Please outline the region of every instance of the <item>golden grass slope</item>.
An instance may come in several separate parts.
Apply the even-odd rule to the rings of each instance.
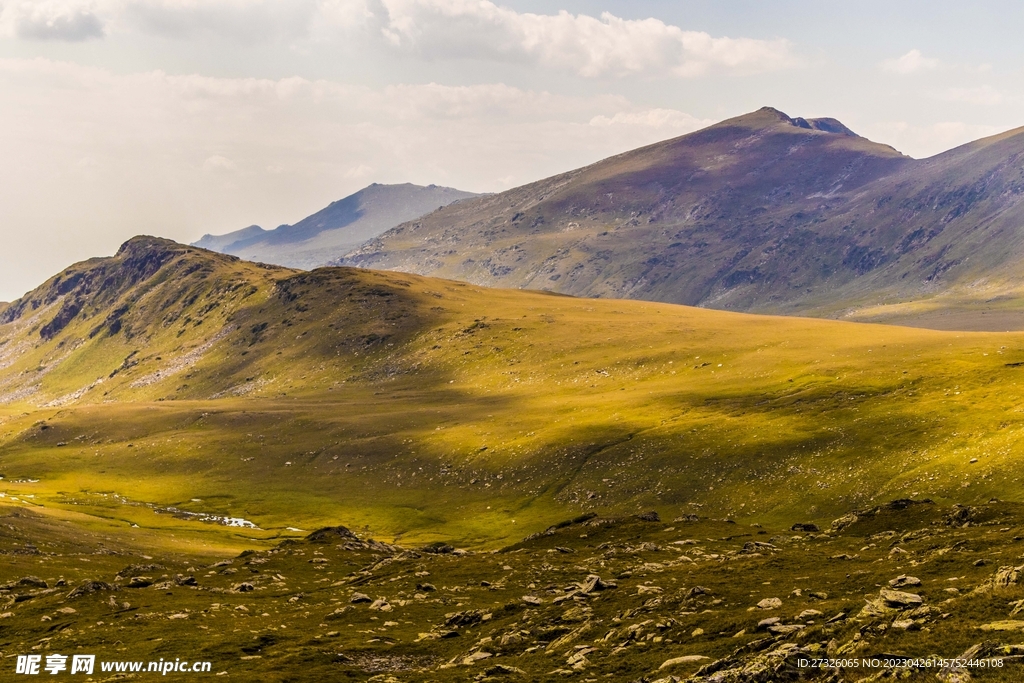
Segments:
[[[466,545],[487,546],[514,540],[580,510],[622,515],[650,508],[773,523],[830,519],[856,507],[908,496],[953,502],[1021,499],[1019,460],[1024,337],[1016,333],[954,333],[808,319],[755,316],[635,301],[586,300],[533,292],[491,289],[411,275],[330,268],[306,273],[261,266],[152,238],[137,238],[113,258],[80,263],[7,309],[0,332],[0,492],[23,503],[72,510],[153,530],[212,529],[182,512],[245,518],[260,529],[227,529],[245,539],[287,537],[333,521],[388,539],[453,539]]]

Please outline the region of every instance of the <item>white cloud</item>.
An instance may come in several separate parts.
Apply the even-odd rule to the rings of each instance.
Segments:
[[[111,13],[118,25],[148,34],[174,38],[186,38],[206,34],[247,43],[294,39],[307,36],[311,23],[319,11],[318,4],[312,0],[124,0],[113,7]]]
[[[106,34],[131,32],[175,38],[186,38],[206,34],[247,42],[285,40],[308,36],[310,27],[320,20],[329,20],[339,25],[344,24],[344,5],[358,5],[360,0],[11,0],[0,4],[0,31],[4,35],[25,39],[50,39],[74,41],[100,37]]]
[[[593,117],[590,121],[590,125],[598,127],[627,126],[649,127],[659,129],[676,129],[688,132],[713,124],[714,120],[702,120],[680,111],[658,108],[638,111],[618,112],[612,116],[600,115]]]
[[[237,164],[231,160],[221,155],[214,155],[207,158],[203,164],[203,170],[208,172],[233,171],[237,169]]]
[[[344,172],[343,176],[348,179],[362,179],[370,177],[374,171],[373,168],[364,164],[359,165],[351,168]]]
[[[932,70],[939,66],[939,59],[925,57],[919,49],[913,49],[900,57],[895,59],[886,60],[881,63],[881,68],[886,71],[902,75],[907,75]]]
[[[104,33],[104,22],[98,14],[95,3],[87,0],[17,0],[0,5],[0,29],[3,33],[25,39],[38,40],[58,40],[74,42],[103,37]]]
[[[1008,127],[949,121],[923,125],[909,123],[905,121],[889,121],[866,127],[863,133],[871,139],[882,141],[915,158],[926,158],[978,139],[1007,131]]]
[[[713,71],[755,73],[791,67],[798,63],[787,40],[713,37],[703,32],[687,31],[656,19],[626,20],[605,12],[599,18],[583,14],[575,15],[562,11],[554,15],[520,13],[485,0],[383,0],[388,17],[382,31],[393,47],[432,59],[455,58],[484,59],[538,64],[574,72],[584,77],[646,75],[696,76]]]
[[[989,85],[983,85],[978,87],[966,88],[949,88],[938,95],[939,99],[952,102],[960,102],[971,104],[986,106],[993,106],[1001,104],[1006,100],[1005,96],[1003,92]]]
[[[608,156],[696,129],[706,123],[677,110],[638,107],[622,96],[573,97],[497,84],[455,87],[434,84],[370,87],[301,78],[267,79],[171,75],[158,71],[130,74],[42,59],[0,59],[0,88],[5,102],[0,112],[0,216],[0,300],[17,296],[69,263],[87,256],[112,252],[121,241],[141,232],[191,241],[208,232],[224,232],[255,223],[270,226],[292,222],[374,181],[434,183],[479,191],[499,190],[587,164]],[[28,283],[18,291],[11,278]]]
[[[486,0],[10,0],[0,12],[0,33],[26,39],[81,40],[110,33],[138,33],[182,40],[209,34],[245,43],[262,43],[275,41],[334,40],[357,31],[375,41],[378,47],[429,59],[476,59],[537,65],[575,73],[584,77],[663,76],[689,77],[712,73],[758,73],[794,67],[798,61],[788,40],[714,37],[705,32],[689,31],[654,18],[638,20],[623,19],[606,12],[598,17],[561,11],[556,14],[521,13]]]

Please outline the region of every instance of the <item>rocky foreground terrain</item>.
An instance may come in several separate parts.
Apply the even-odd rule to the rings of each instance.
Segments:
[[[843,516],[825,530],[804,522],[782,530],[703,518],[689,511],[662,520],[657,512],[619,520],[588,513],[498,551],[470,552],[440,542],[412,549],[364,538],[341,526],[229,557],[145,554],[110,537],[76,532],[25,507],[0,507],[0,653],[9,674],[18,654],[95,653],[98,660],[210,660],[212,673],[231,679],[273,681],[367,680],[383,683],[441,681],[569,681],[720,682],[912,680],[1011,681],[1024,677],[1024,506],[994,501],[986,505],[945,507],[926,501],[903,500]],[[147,675],[100,673],[89,680],[120,680]],[[841,660],[841,668],[813,668],[819,659]]]

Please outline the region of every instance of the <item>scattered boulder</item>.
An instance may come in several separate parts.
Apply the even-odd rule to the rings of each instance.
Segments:
[[[347,528],[343,526],[331,526],[321,528],[314,531],[306,536],[306,540],[312,543],[329,543],[341,540],[358,540],[357,536]]]
[[[659,670],[661,670],[679,665],[687,664],[691,664],[709,659],[707,656],[699,655],[685,655],[667,660],[660,665]]]
[[[477,651],[463,658],[462,663],[464,665],[471,665],[479,661],[492,657],[494,654],[484,651]]]
[[[45,589],[49,586],[46,581],[40,578],[33,576],[27,576],[18,580],[18,585]]]
[[[116,578],[123,579],[135,576],[141,576],[151,572],[156,572],[165,568],[161,565],[157,564],[133,564],[126,567],[117,573]]]
[[[563,623],[577,623],[586,621],[591,617],[592,613],[591,608],[583,606],[575,606],[568,609],[559,617],[559,621]]]
[[[987,631],[1024,631],[1024,621],[1016,620],[1004,620],[985,624],[978,627],[980,630]]]
[[[386,598],[381,597],[374,601],[369,605],[369,609],[377,611],[389,612],[393,610],[392,605],[388,602]]]
[[[87,580],[71,591],[68,595],[68,599],[73,599],[96,592],[105,591],[114,591],[119,589],[117,587],[105,582]]]
[[[546,536],[553,535],[557,530],[571,526],[585,523],[597,517],[597,512],[590,511],[574,518],[557,523],[547,528],[545,531],[532,534],[525,539],[527,541]]]
[[[129,581],[127,588],[144,588],[153,585],[154,581],[151,577],[143,576],[133,576]]]
[[[526,675],[523,670],[516,667],[498,664],[487,668],[483,673],[485,677],[512,675]]]
[[[890,587],[897,589],[912,586],[918,586],[922,583],[920,579],[916,577],[910,576],[904,574],[893,579],[888,582]]]
[[[749,541],[745,543],[740,552],[746,554],[759,553],[766,550],[769,551],[777,550],[777,547],[771,543],[756,541]]]
[[[856,510],[840,517],[832,522],[830,526],[830,532],[835,533],[841,532],[860,521],[873,518],[881,513],[899,512],[917,505],[934,505],[933,501],[926,499],[921,500],[905,499],[898,499],[885,504],[866,509]]]
[[[980,511],[978,508],[967,506],[957,504],[948,512],[943,517],[943,523],[947,525],[961,528],[969,526],[974,523]]]
[[[455,552],[455,547],[445,542],[437,541],[422,548],[422,551],[430,554],[451,554]]]
[[[1002,566],[996,571],[994,575],[976,589],[974,593],[983,593],[995,590],[1004,590],[1019,584],[1021,579],[1024,574],[1024,565],[1019,566]]]
[[[1024,571],[1024,565],[1013,567],[1008,566],[999,568],[992,580],[992,587],[998,589],[1007,588],[1018,584]]]
[[[883,589],[880,590],[880,596],[888,606],[899,608],[915,607],[923,604],[923,598],[919,595],[895,590]]]
[[[757,627],[758,630],[767,630],[769,627],[777,625],[781,623],[781,617],[770,617],[762,620],[758,622]]]
[[[839,533],[856,523],[861,518],[855,513],[849,513],[833,521],[830,526],[830,533]]]
[[[350,599],[350,603],[354,604],[367,603],[372,603],[374,600],[367,595],[362,593],[357,592],[352,595]]]
[[[445,626],[453,628],[458,628],[471,626],[481,622],[483,619],[484,613],[480,610],[469,610],[445,614]]]
[[[884,599],[880,598],[866,600],[865,606],[861,610],[858,616],[867,619],[887,617],[894,613],[896,609],[888,604]]]
[[[752,652],[740,650],[732,655],[705,665],[686,681],[693,683],[747,682],[792,681],[799,680],[805,676],[797,666],[798,657],[810,655],[812,651],[792,643],[784,643],[771,650],[773,639],[765,639],[760,650]]]
[[[599,575],[590,573],[584,581],[578,584],[579,592],[585,594],[589,594],[596,591],[600,591],[617,588],[617,584],[613,582],[606,582],[601,579]]]
[[[777,609],[782,607],[782,600],[776,597],[762,599],[757,604],[758,609],[767,610]]]

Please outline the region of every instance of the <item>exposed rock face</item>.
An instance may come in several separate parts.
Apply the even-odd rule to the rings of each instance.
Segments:
[[[1024,573],[1024,565],[1019,566],[1003,566],[998,569],[992,577],[975,589],[974,593],[983,593],[995,591],[1001,591],[1019,584]]]

